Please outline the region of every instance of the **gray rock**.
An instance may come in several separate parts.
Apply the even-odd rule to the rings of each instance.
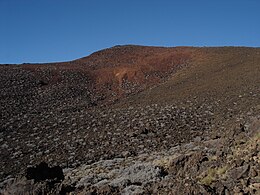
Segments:
[[[129,181],[132,183],[139,183],[144,184],[148,182],[154,181],[162,177],[162,172],[161,168],[157,167],[154,165],[150,163],[137,163],[133,165],[132,166],[120,169],[118,175],[119,175],[116,179],[112,180],[111,185],[121,187],[127,184],[128,180]]]
[[[249,170],[249,166],[247,163],[246,165],[235,168],[229,171],[229,174],[230,178],[237,179],[235,180],[242,178],[246,176]]]
[[[132,195],[143,194],[144,192],[143,188],[141,186],[131,185],[129,186],[128,186],[122,190],[122,195]]]

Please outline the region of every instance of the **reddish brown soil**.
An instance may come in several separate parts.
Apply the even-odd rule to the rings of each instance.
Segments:
[[[65,63],[43,64],[31,64],[23,65],[23,68],[32,71],[38,78],[37,70],[42,69],[49,69],[51,72],[51,78],[48,84],[54,84],[62,81],[60,73],[62,71],[67,71],[80,72],[86,75],[90,81],[88,88],[95,94],[100,94],[100,98],[92,97],[92,102],[96,103],[97,100],[113,101],[127,94],[133,94],[165,81],[171,75],[179,69],[188,65],[191,64],[194,59],[201,58],[204,54],[194,48],[185,47],[171,48],[152,47],[134,46],[117,46],[112,48],[103,50],[81,59]]]

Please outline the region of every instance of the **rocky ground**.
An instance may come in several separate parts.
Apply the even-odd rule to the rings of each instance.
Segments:
[[[57,194],[65,194],[69,192],[73,194],[211,194],[259,194],[259,142],[260,90],[259,49],[249,48],[155,48],[132,46],[122,46],[95,53],[88,57],[66,63],[25,65],[0,65],[0,159],[1,194],[18,194],[19,191],[26,192]],[[39,181],[28,176],[28,171],[42,162],[46,162],[51,167],[56,167],[63,172],[64,176],[61,180],[55,178],[55,174]],[[35,169],[39,176],[51,170],[45,167],[42,172]]]
[[[133,156],[126,152],[124,156],[110,159],[111,160],[100,160],[94,163],[83,164],[76,168],[66,168],[63,171],[65,177],[63,181],[56,181],[54,185],[52,180],[47,180],[35,182],[26,178],[21,176],[15,179],[10,178],[1,184],[7,187],[1,192],[4,194],[15,194],[28,192],[33,193],[44,193],[63,194],[67,193],[76,194],[258,194],[260,189],[260,156],[259,152],[260,132],[260,117],[252,118],[243,126],[234,127],[227,134],[214,137],[215,138],[197,136],[193,140],[186,144],[179,144],[167,150],[162,150],[159,152],[146,152]]]

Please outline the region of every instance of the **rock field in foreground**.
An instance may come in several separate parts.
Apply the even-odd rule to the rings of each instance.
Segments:
[[[68,168],[63,170],[65,177],[63,181],[58,182],[53,185],[51,180],[47,180],[35,183],[33,180],[28,180],[24,177],[20,177],[15,179],[11,178],[3,183],[7,187],[2,191],[4,194],[22,192],[41,192],[59,194],[57,193],[86,194],[188,194],[255,194],[259,193],[260,181],[260,155],[259,150],[260,134],[260,118],[253,118],[243,127],[234,127],[230,133],[234,136],[226,135],[201,141],[201,137],[197,137],[188,144],[182,144],[160,152],[145,153],[134,156],[115,158],[108,160],[101,160],[91,164],[83,164],[76,168]]]

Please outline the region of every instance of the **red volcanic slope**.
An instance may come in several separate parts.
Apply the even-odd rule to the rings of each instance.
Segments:
[[[127,46],[117,46],[96,52],[86,57],[73,61],[60,63],[40,64],[27,64],[22,66],[26,69],[32,70],[36,76],[37,74],[36,70],[43,69],[48,69],[50,73],[49,84],[53,83],[54,84],[62,81],[61,71],[69,71],[74,73],[72,74],[84,74],[89,79],[89,83],[86,87],[91,91],[92,97],[92,103],[101,100],[112,101],[126,95],[138,92],[148,88],[166,80],[170,76],[179,69],[188,65],[193,61],[194,56],[198,57],[198,49],[189,47],[182,47],[170,48],[156,47],[134,46],[131,45]]]

